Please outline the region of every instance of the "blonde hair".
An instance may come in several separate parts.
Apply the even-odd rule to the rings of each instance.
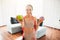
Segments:
[[[26,5],[29,6],[32,8],[33,11],[33,6],[30,4]]]

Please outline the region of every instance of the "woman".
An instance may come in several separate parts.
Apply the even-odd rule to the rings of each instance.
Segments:
[[[33,18],[32,14],[33,9],[32,5],[27,5],[26,7],[26,11],[27,15],[25,16],[21,22],[22,26],[23,34],[23,40],[37,40],[35,34],[37,33],[35,33],[38,27],[38,25],[42,22],[39,21],[37,24],[37,20],[34,16]]]
[[[32,12],[33,8],[32,5],[27,5],[26,8],[26,12],[27,14],[24,18],[22,23],[23,31],[23,36],[25,40],[37,40],[35,35],[35,31],[37,27],[37,23],[36,18],[32,16]]]

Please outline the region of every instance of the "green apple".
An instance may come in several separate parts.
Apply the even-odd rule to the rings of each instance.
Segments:
[[[17,19],[20,21],[24,20],[23,19],[23,16],[21,15],[17,15]]]

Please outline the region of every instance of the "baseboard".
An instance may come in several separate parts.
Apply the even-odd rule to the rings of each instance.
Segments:
[[[5,25],[1,25],[0,27],[3,27],[7,25]]]
[[[58,30],[60,31],[60,29],[52,27],[45,25],[44,26],[46,27]]]

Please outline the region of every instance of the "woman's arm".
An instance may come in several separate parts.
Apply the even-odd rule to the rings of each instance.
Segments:
[[[41,20],[37,19],[37,24],[38,26],[43,22]]]
[[[35,25],[36,31],[39,26],[43,21],[42,19],[36,19],[35,17],[36,24],[35,22]]]
[[[38,19],[34,18],[34,27],[36,31],[38,27],[37,24],[38,26],[37,21],[37,20]]]
[[[44,21],[44,17],[40,17],[37,21],[38,21],[37,24],[38,22],[38,26]]]
[[[16,16],[16,20],[20,23],[21,23],[21,26],[24,27],[24,17],[23,20],[20,21]]]
[[[21,23],[21,26],[24,27],[24,18]]]

